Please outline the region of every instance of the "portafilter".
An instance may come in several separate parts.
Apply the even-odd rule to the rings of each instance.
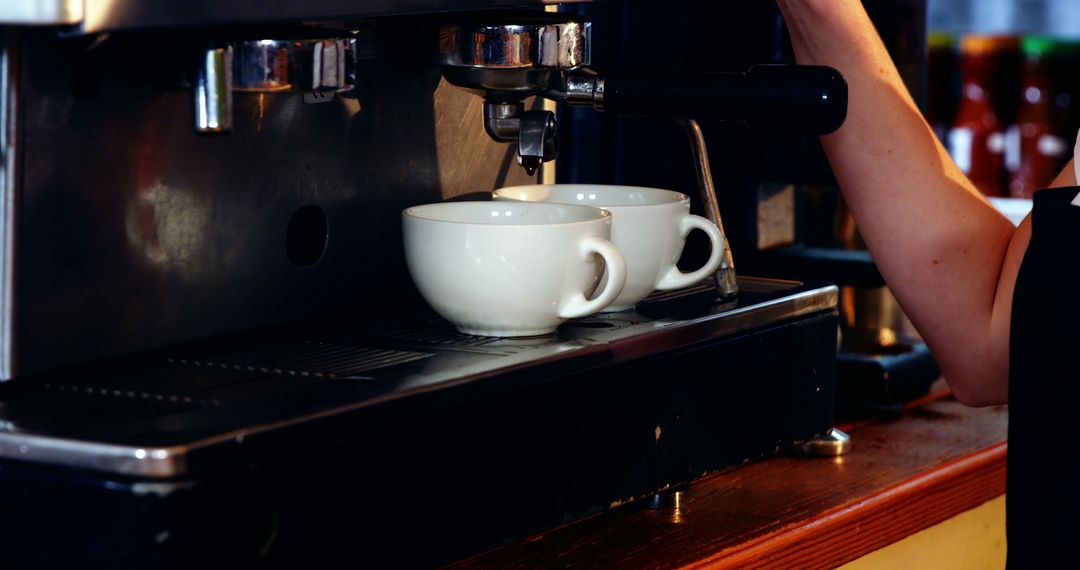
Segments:
[[[536,94],[571,106],[589,106],[606,113],[628,116],[670,117],[680,120],[689,138],[707,217],[723,231],[711,176],[705,142],[696,119],[744,122],[755,128],[769,128],[811,134],[828,134],[841,126],[847,111],[847,85],[840,73],[830,67],[790,65],[756,65],[745,72],[703,73],[649,70],[599,74],[590,68],[590,24],[564,18],[561,14],[476,15],[443,24],[440,31],[439,60],[446,80],[485,98],[485,129],[494,140],[518,143],[518,161],[531,175],[541,163],[556,158],[556,116],[548,110],[526,110],[523,100]],[[720,296],[731,296],[737,289],[730,248],[726,248],[716,279]],[[656,37],[641,40],[656,42]]]

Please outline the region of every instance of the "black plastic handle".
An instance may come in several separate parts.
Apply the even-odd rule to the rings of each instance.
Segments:
[[[742,73],[630,73],[609,75],[604,82],[603,109],[610,114],[724,120],[744,122],[755,128],[764,128],[811,134],[828,134],[839,128],[845,119],[847,110],[847,82],[839,72],[830,67],[793,65],[757,65]]]

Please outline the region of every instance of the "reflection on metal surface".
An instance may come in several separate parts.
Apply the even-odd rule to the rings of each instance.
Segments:
[[[528,175],[533,175],[542,163],[555,159],[557,138],[556,119],[554,112],[547,110],[538,110],[526,111],[522,101],[507,102],[484,100],[484,122],[485,130],[493,140],[504,142],[517,142],[517,163],[524,167]]]
[[[60,25],[67,25],[79,23],[83,17],[84,0],[3,0],[0,4],[0,24]]]
[[[355,38],[321,38],[319,39],[285,40],[268,39],[234,42],[222,47],[216,47],[205,50],[197,66],[196,80],[193,88],[195,112],[195,131],[201,133],[227,133],[232,131],[233,115],[233,91],[260,94],[257,127],[261,131],[264,115],[262,94],[283,92],[328,95],[354,89],[356,85],[355,67],[357,58]]]
[[[725,235],[714,185],[704,136],[697,121],[684,119],[679,121],[683,127],[688,137],[702,201],[707,218],[720,230],[721,235]],[[729,240],[725,236],[723,258],[715,275],[718,291],[721,297],[726,298],[735,295],[738,291],[735,268]]]
[[[12,436],[12,438],[0,438],[0,457],[60,465],[75,466],[88,469],[103,469],[108,472],[137,474],[149,477],[166,477],[186,471],[186,461],[183,451],[166,448],[159,448],[148,451],[144,448],[75,441]],[[81,457],[81,461],[71,461]]]
[[[562,84],[562,72],[578,69],[590,63],[589,40],[589,24],[570,21],[553,21],[550,17],[531,22],[493,24],[481,19],[444,25],[440,33],[440,64],[447,79],[453,84],[473,91],[495,101],[514,101],[543,92]]]
[[[647,498],[645,504],[646,508],[658,510],[669,510],[669,521],[673,524],[682,524],[685,520],[687,497],[687,491],[683,490],[667,491],[654,494]]]
[[[40,2],[57,6],[85,4],[84,16],[80,31],[87,33],[115,30],[148,28],[264,24],[285,21],[301,21],[340,20],[344,18],[383,15],[428,13],[442,11],[475,10],[489,8],[581,2],[590,0],[312,0],[233,0],[216,2],[181,0],[2,0],[24,6]]]
[[[825,434],[817,438],[805,442],[800,446],[798,451],[803,455],[813,457],[831,457],[840,456],[849,453],[852,448],[852,444],[850,436],[844,432],[833,427]]]
[[[576,106],[592,106],[598,110],[603,110],[605,81],[588,70],[582,70],[578,73],[561,76],[561,83],[556,88],[545,91],[545,95],[552,99]]]
[[[541,169],[538,182],[542,184],[554,184],[556,181],[556,160],[554,159],[541,165]],[[557,105],[555,101],[544,98],[537,99],[542,103],[542,110],[547,111],[553,114],[556,113]]]
[[[234,90],[252,92],[338,92],[353,89],[356,85],[355,65],[356,59],[356,40],[352,38],[332,38],[330,39],[284,40],[268,39],[236,42],[232,67],[232,81]]]
[[[211,233],[211,213],[202,207],[194,193],[180,188],[168,188],[156,181],[150,188],[140,189],[136,199],[127,204],[128,208],[124,218],[129,250],[144,257],[146,261],[164,270],[172,272],[182,279],[190,276],[192,263],[200,250],[205,247],[205,241]]]
[[[17,229],[13,222],[16,210],[16,166],[18,159],[18,148],[16,144],[17,92],[17,73],[12,59],[17,57],[15,31],[0,29],[0,381],[11,377],[13,372],[14,312],[14,237]]]
[[[672,494],[675,496],[674,500],[674,504],[671,510],[670,517],[670,522],[673,524],[680,524],[684,522],[684,517],[686,513],[685,498],[684,496],[686,493],[682,491],[678,491]]]
[[[525,111],[520,118],[520,127],[518,139],[518,164],[522,166],[528,175],[533,175],[543,162],[554,160],[557,151],[556,146],[557,137],[556,120],[555,114],[547,110]]]
[[[915,340],[920,339],[919,334],[903,311],[898,302],[887,287],[878,287],[870,288],[846,286],[841,288],[841,315],[845,330],[845,334],[849,336],[854,345],[864,345],[869,342],[881,347],[887,347],[897,343],[900,339]]]
[[[232,130],[232,80],[233,50],[231,46],[206,49],[196,67],[196,77],[193,89],[195,116],[195,131],[202,133],[226,133]]]
[[[607,326],[564,326],[551,336],[523,339],[476,338],[458,333],[441,321],[410,321],[403,319],[401,329],[345,321],[318,327],[308,339],[287,335],[231,341],[214,340],[183,348],[168,356],[176,363],[136,362],[129,367],[53,379],[28,399],[11,398],[0,402],[0,420],[19,427],[14,431],[0,431],[0,457],[150,477],[184,476],[191,464],[214,458],[224,448],[239,445],[270,445],[290,427],[396,400],[479,381],[492,376],[541,371],[553,367],[613,364],[668,352],[695,341],[721,338],[805,315],[836,313],[836,287],[795,287],[788,291],[765,292],[778,283],[744,278],[736,307],[702,307],[696,314],[673,318],[650,318],[631,311],[593,316],[585,322],[611,324]],[[101,415],[117,397],[125,400],[125,416]],[[132,440],[131,433],[146,433],[145,426],[156,426],[149,439]]]
[[[571,21],[553,22],[525,22],[513,24],[494,24],[476,20],[467,23],[463,22],[443,26],[440,35],[440,63],[445,66],[518,69],[528,68],[533,69],[546,68],[567,70],[589,65],[590,59],[588,36],[589,24]]]
[[[485,130],[492,139],[502,142],[517,142],[521,128],[521,117],[525,112],[523,102],[517,101],[513,102],[485,101],[484,110],[484,122]]]

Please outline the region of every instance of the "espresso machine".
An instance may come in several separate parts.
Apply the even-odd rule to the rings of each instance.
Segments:
[[[0,245],[0,497],[5,563],[20,566],[178,567],[211,561],[272,568],[355,562],[431,565],[450,561],[604,510],[627,507],[726,467],[788,451],[839,453],[846,448],[833,429],[838,289],[832,284],[735,275],[737,251],[717,280],[645,299],[633,310],[572,320],[550,336],[515,339],[465,336],[429,311],[410,282],[401,251],[400,211],[411,205],[457,199],[503,186],[580,175],[574,148],[605,144],[567,114],[628,115],[625,143],[663,144],[629,130],[662,122],[677,127],[680,163],[661,188],[692,178],[696,197],[713,176],[698,118],[736,129],[778,127],[822,133],[842,122],[847,91],[831,69],[745,67],[722,74],[685,74],[673,61],[612,68],[594,67],[593,46],[632,26],[529,0],[416,0],[194,3],[168,0],[11,0],[0,5]],[[686,52],[673,28],[629,43],[643,50],[666,44],[671,58]],[[644,19],[657,6],[612,0],[596,8]],[[698,206],[720,219],[731,189],[718,188],[716,204]],[[614,157],[630,158],[629,148],[608,148]],[[656,172],[672,166],[657,152]]]

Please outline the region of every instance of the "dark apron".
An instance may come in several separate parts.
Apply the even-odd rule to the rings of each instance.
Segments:
[[[1006,506],[1009,568],[1039,568],[1080,567],[1080,455],[1073,447],[1072,433],[1080,419],[1080,285],[1080,207],[1070,204],[1080,187],[1039,190],[1034,196],[1032,236],[1018,275],[1013,301],[1010,346],[1008,464]]]

